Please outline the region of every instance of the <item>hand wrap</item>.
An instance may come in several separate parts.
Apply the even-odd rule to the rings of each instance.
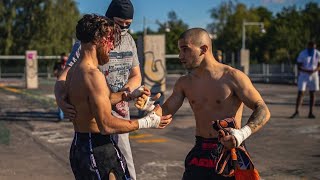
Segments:
[[[233,129],[233,127],[230,131],[231,135],[233,135],[235,137],[236,141],[237,142],[236,147],[239,147],[243,141],[249,137],[252,133],[252,132],[251,128],[247,125],[245,126],[240,129]]]
[[[141,109],[142,110],[150,112],[151,111],[155,108],[155,104],[154,106],[155,101],[151,100],[151,97],[147,97],[147,99],[144,105]]]
[[[160,123],[161,117],[157,115],[154,111],[152,111],[145,116],[145,117],[138,119],[139,129],[144,128],[156,128],[158,127]]]
[[[144,85],[141,86],[137,88],[133,91],[129,93],[130,97],[133,99],[140,97],[143,93],[144,91]]]

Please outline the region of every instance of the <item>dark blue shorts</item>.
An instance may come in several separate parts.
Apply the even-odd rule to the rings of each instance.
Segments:
[[[129,180],[130,177],[125,160],[119,149],[116,144],[114,144],[110,136],[111,135],[102,135],[98,133],[80,133],[76,132],[70,149],[70,164],[76,180],[109,180],[109,173],[113,172],[118,180]]]

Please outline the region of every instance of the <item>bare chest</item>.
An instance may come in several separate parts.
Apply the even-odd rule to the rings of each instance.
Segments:
[[[230,87],[228,84],[221,82],[217,81],[213,81],[207,80],[209,81],[196,81],[190,82],[189,88],[185,88],[185,92],[187,99],[188,99],[191,106],[193,108],[207,107],[211,109],[219,107],[221,107],[230,103],[233,101],[234,97],[233,93]]]

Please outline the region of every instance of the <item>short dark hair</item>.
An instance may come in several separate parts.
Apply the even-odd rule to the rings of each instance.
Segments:
[[[107,37],[108,34],[112,34],[114,37],[114,42],[115,46],[119,44],[121,38],[121,34],[119,26],[115,24],[112,20],[104,16],[100,16],[95,14],[85,14],[78,22],[76,26],[76,35],[77,39],[81,41],[83,43],[87,43],[91,42],[92,43],[96,43],[103,37]]]
[[[313,41],[309,41],[308,43],[308,47],[313,47],[317,44]]]

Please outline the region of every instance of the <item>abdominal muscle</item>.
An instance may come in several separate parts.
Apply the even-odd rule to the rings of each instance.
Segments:
[[[241,126],[241,121],[243,105],[241,105],[237,110],[226,108],[215,110],[213,110],[218,108],[206,108],[195,110],[194,111],[195,118],[196,124],[196,136],[200,136],[206,138],[217,138],[218,136],[218,132],[213,129],[212,125],[212,121],[221,120],[228,118],[234,118],[236,123],[236,128],[240,128]]]

